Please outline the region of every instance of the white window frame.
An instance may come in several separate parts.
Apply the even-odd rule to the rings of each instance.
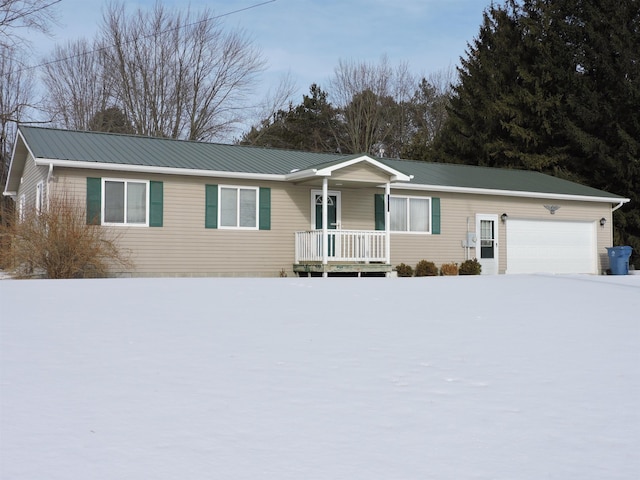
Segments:
[[[260,221],[259,216],[260,196],[259,187],[246,186],[240,185],[218,185],[218,229],[237,230],[259,230]],[[250,190],[255,191],[255,226],[240,226],[240,190]],[[236,224],[233,226],[226,226],[222,224],[222,197],[224,189],[229,190],[236,190]]]
[[[18,207],[18,218],[21,223],[25,220],[26,210],[26,196],[25,194],[21,194],[19,198]]]
[[[150,191],[150,181],[144,180],[117,178],[102,178],[101,195],[101,224],[107,226],[147,227],[149,226]],[[106,197],[106,190],[105,186],[107,182],[117,182],[124,183],[124,190],[125,194],[124,203],[124,222],[105,222]],[[127,223],[127,209],[128,205],[127,186],[130,183],[134,183],[145,184],[145,223]]]
[[[406,215],[407,221],[407,230],[395,230],[391,229],[391,225],[394,223],[390,220],[390,232],[395,234],[398,233],[404,234],[423,235],[431,235],[433,227],[432,208],[433,204],[432,197],[413,196],[399,195],[391,195],[390,198],[401,199],[407,199],[406,205],[407,211]],[[413,231],[409,230],[411,225],[410,206],[411,199],[424,200],[428,200],[429,204],[428,211],[428,227],[429,227],[427,231]]]
[[[43,181],[39,181],[36,185],[35,205],[36,211],[38,215],[42,213],[43,208],[44,204],[44,183]]]

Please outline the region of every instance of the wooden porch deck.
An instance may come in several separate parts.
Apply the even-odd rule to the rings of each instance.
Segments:
[[[358,277],[365,276],[374,276],[379,277],[390,276],[393,269],[392,265],[384,263],[343,263],[333,262],[326,264],[319,262],[307,262],[293,265],[293,271],[299,276],[323,276],[325,273],[328,276],[354,276]]]

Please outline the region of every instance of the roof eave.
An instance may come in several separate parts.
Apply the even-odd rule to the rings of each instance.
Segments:
[[[140,165],[106,163],[56,159],[36,158],[36,165],[53,165],[54,167],[116,171],[159,174],[211,177],[279,181],[286,181],[286,175],[274,174],[220,171],[167,167]]]
[[[395,183],[390,186],[396,188],[415,190],[424,190],[455,193],[504,196],[562,200],[580,201],[610,203],[628,203],[631,199],[619,197],[602,197],[590,195],[563,194],[543,192],[522,191],[494,189],[487,189],[472,187],[462,187],[420,184],[413,184]]]

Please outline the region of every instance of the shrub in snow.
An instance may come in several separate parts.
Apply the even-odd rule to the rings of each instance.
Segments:
[[[415,276],[438,276],[438,269],[434,262],[424,260],[420,260],[417,264],[415,270]]]
[[[38,273],[52,279],[98,277],[105,277],[112,265],[128,268],[132,265],[127,255],[119,249],[116,236],[107,228],[100,226],[87,224],[85,209],[80,203],[64,196],[59,198],[52,197],[48,205],[38,212],[36,208],[28,209],[14,216],[14,220],[3,226],[0,235],[5,243],[0,251],[0,263],[14,272],[17,277],[28,277]]]
[[[473,258],[475,259],[465,261],[460,265],[459,270],[459,275],[479,275],[481,272],[481,266],[477,259]]]
[[[456,263],[445,263],[447,264],[442,264],[440,270],[440,274],[444,276],[453,276],[458,275],[458,264]]]
[[[412,267],[403,263],[402,263],[397,266],[396,267],[397,276],[400,277],[412,277],[414,272]]]

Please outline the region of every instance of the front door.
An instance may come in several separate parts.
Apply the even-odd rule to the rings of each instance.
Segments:
[[[327,200],[327,215],[328,229],[336,229],[338,225],[337,218],[337,195],[328,195]],[[318,194],[320,195],[316,195],[315,202],[315,229],[322,230],[322,194]]]
[[[476,256],[482,268],[481,274],[498,274],[498,215],[476,215],[476,236],[477,240],[476,247]]]
[[[340,228],[340,192],[330,191],[327,198],[327,224],[328,229],[336,229]],[[312,201],[314,206],[312,212],[312,227],[318,230],[322,230],[322,192],[315,190],[312,193]]]
[[[328,192],[327,201],[327,228],[330,230],[337,230],[340,226],[340,193],[331,191],[332,192]],[[322,191],[312,191],[313,210],[312,212],[313,220],[313,224],[316,230],[322,230]],[[329,233],[328,238],[328,253],[329,257],[334,257],[336,253],[336,237],[335,233]],[[321,244],[317,246],[321,250]]]

